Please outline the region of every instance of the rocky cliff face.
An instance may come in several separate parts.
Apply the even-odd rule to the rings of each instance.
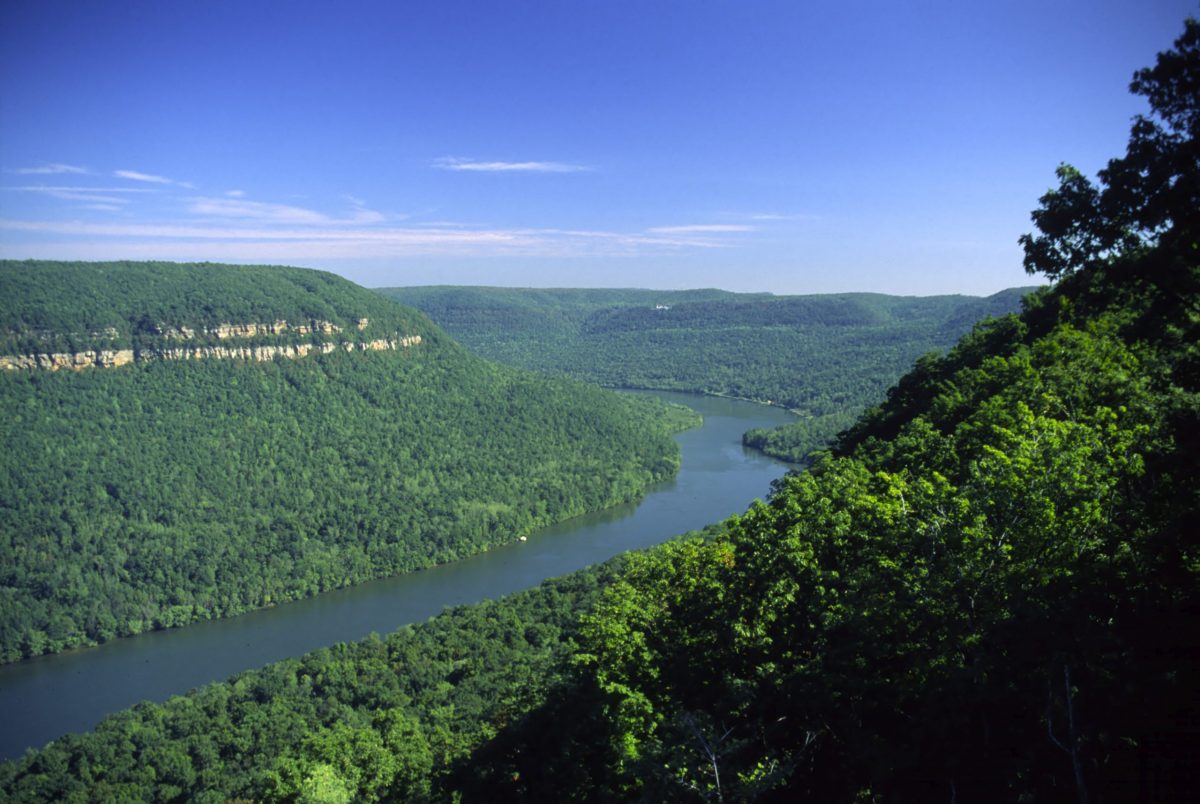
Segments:
[[[194,339],[199,335],[223,339],[289,334],[307,335],[312,334],[330,335],[342,332],[343,328],[329,321],[321,320],[312,320],[306,323],[294,324],[283,319],[268,323],[225,323],[206,329],[197,330],[186,326],[156,325],[156,334],[172,339],[187,340]],[[357,329],[362,332],[369,324],[369,319],[363,318],[357,321]]]
[[[326,354],[336,351],[383,351],[405,349],[420,345],[421,335],[397,336],[368,341],[283,344],[233,345],[200,345],[158,346],[153,348],[109,350],[100,349],[69,353],[36,353],[0,356],[0,370],[40,369],[53,371],[61,369],[110,368],[157,360],[234,359],[263,362],[277,358],[296,359],[313,354]],[[331,335],[342,332],[341,328],[327,321],[312,321],[307,324],[291,325],[284,320],[266,324],[255,323],[225,324],[199,331],[186,327],[159,325],[155,334],[170,341],[188,341],[203,338],[222,340],[288,334],[308,335],[317,334]],[[364,318],[357,321],[357,331],[365,330],[370,321]]]
[[[269,361],[277,357],[288,358],[299,358],[314,354],[327,354],[340,349],[347,352],[362,351],[386,351],[417,346],[421,341],[421,335],[378,339],[370,341],[337,343],[329,342],[318,344],[309,343],[285,345],[230,346],[200,346],[159,349],[138,354],[136,360],[155,359],[180,360],[185,359],[239,359],[257,361]]]
[[[19,369],[43,369],[47,370],[70,369],[80,369],[94,366],[103,367],[117,367],[135,362],[135,354],[133,350],[90,350],[76,353],[43,353],[9,356],[0,356],[0,369],[12,370]]]

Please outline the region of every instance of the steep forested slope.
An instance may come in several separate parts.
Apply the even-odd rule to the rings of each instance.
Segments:
[[[79,371],[13,367],[0,373],[5,416],[0,421],[0,659],[6,660],[228,614],[458,558],[515,538],[537,526],[635,497],[646,484],[673,473],[678,452],[668,433],[688,421],[649,400],[625,398],[576,383],[490,365],[460,349],[420,314],[326,273],[284,268],[134,264],[101,265],[8,263],[0,264],[0,340],[12,354],[89,355]],[[131,354],[131,364],[99,368],[91,355]]]
[[[418,287],[382,289],[380,293],[423,310],[467,347],[488,358],[549,373],[562,373],[608,386],[691,391],[773,402],[796,410],[802,417],[796,424],[748,434],[747,443],[784,459],[798,461],[849,425],[865,406],[879,402],[884,392],[922,353],[947,348],[981,318],[1017,311],[1023,290],[1007,290],[987,298],[948,296],[919,298],[866,294],[778,297],[767,294],[737,294],[712,290],[678,291]]]
[[[1033,216],[1039,233],[1025,238],[1027,267],[1058,280],[1022,313],[979,327],[945,357],[924,359],[811,470],[781,480],[770,499],[718,528],[501,602],[465,609],[389,637],[281,664],[172,702],[112,717],[96,734],[59,740],[45,751],[0,767],[0,787],[14,799],[111,797],[224,799],[227,795],[338,800],[402,797],[460,800],[1185,801],[1195,796],[1200,720],[1200,297],[1200,23],[1188,21],[1184,36],[1133,82],[1154,113],[1136,120],[1127,155],[1110,162],[1096,187],[1069,167]]]
[[[1176,48],[1134,79],[1133,90],[1149,98],[1154,115],[1135,119],[1127,155],[1111,161],[1095,186],[1067,165],[1033,217],[1039,233],[1023,237],[1027,269],[1059,280],[1023,313],[980,327],[945,357],[924,359],[809,472],[791,476],[714,540],[688,540],[635,557],[587,618],[578,641],[574,692],[556,699],[491,746],[485,782],[519,796],[609,791],[621,797],[857,801],[975,800],[1174,801],[1194,796],[1200,728],[1200,285],[1200,24],[1190,20]]]
[[[225,683],[209,685],[161,704],[144,704],[105,719],[94,732],[60,738],[44,751],[0,765],[0,798],[29,801],[100,800],[224,802],[230,800],[413,800],[446,798],[455,771],[470,775],[471,752],[545,699],[560,677],[580,615],[614,579],[622,563],[619,559],[501,600],[452,609],[429,622],[350,645],[340,645],[239,675]]]

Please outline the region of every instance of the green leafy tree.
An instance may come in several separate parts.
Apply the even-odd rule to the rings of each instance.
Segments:
[[[1200,208],[1200,111],[1196,99],[1200,94],[1200,21],[1187,19],[1183,35],[1175,42],[1175,49],[1159,54],[1156,66],[1138,71],[1129,89],[1148,99],[1152,114],[1136,116],[1125,156],[1111,160],[1099,176],[1099,188],[1069,164],[1058,167],[1059,187],[1043,196],[1031,217],[1041,234],[1021,236],[1026,272],[1044,274],[1053,280],[1077,273],[1104,271],[1118,261],[1127,261],[1161,245],[1186,264],[1170,266],[1172,270],[1188,273],[1187,277],[1156,276],[1163,285],[1194,292],[1196,275],[1196,210]]]

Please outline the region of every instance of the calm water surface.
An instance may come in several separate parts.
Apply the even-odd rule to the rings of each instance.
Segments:
[[[766,496],[772,481],[786,473],[786,465],[741,447],[741,435],[747,428],[779,425],[793,419],[784,411],[732,400],[658,392],[661,398],[686,404],[705,416],[704,427],[677,435],[682,451],[682,468],[675,479],[654,486],[640,503],[622,506],[555,525],[531,535],[527,542],[508,545],[455,563],[412,574],[386,579],[240,616],[115,641],[101,646],[0,666],[0,759],[11,758],[64,734],[92,729],[104,716],[143,700],[159,701],[236,673],[332,644],[357,640],[372,632],[387,633],[403,625],[424,620],[448,607],[502,596],[601,561],[628,550],[647,547],[743,511],[753,499]]]

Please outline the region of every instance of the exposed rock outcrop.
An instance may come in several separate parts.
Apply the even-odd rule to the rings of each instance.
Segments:
[[[214,337],[219,339],[242,338],[292,333],[301,335],[316,334],[330,335],[342,332],[343,328],[329,321],[315,319],[303,324],[290,324],[285,320],[279,320],[269,323],[225,323],[206,329],[199,330],[199,335]],[[197,337],[197,330],[184,326],[174,326],[160,323],[154,326],[155,334],[178,340],[191,340]],[[357,327],[360,332],[369,324],[369,318],[358,319]]]
[[[80,369],[93,366],[106,367],[118,367],[135,362],[134,350],[89,350],[75,353],[44,353],[10,356],[0,356],[0,369],[38,369],[55,370],[67,368],[72,369]]]
[[[73,353],[41,353],[20,355],[0,356],[0,370],[40,369],[47,370],[71,369],[76,370],[93,367],[109,368],[157,360],[235,359],[264,362],[278,358],[295,359],[314,354],[327,354],[341,349],[347,352],[385,351],[411,348],[420,344],[422,340],[420,334],[376,339],[369,341],[337,343],[336,342],[231,346],[206,345],[169,347],[139,350],[91,350]],[[238,333],[246,333],[252,325],[236,325]],[[210,332],[217,337],[248,337],[248,335],[221,336],[218,329]],[[284,331],[299,332],[298,327]],[[258,331],[254,334],[272,334]],[[182,337],[194,337],[190,334]]]

